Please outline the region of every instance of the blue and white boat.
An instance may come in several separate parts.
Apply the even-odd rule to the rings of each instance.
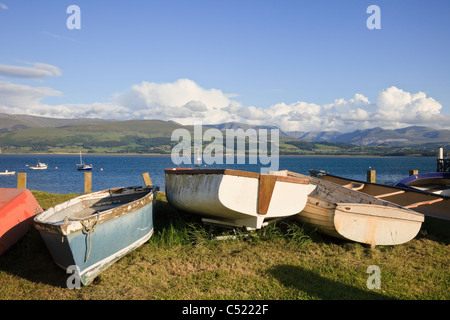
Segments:
[[[92,164],[90,165],[85,164],[82,159],[81,150],[80,152],[80,163],[78,164],[76,164],[78,170],[81,171],[88,171],[92,170],[93,167]]]
[[[409,189],[422,191],[437,194],[444,196],[450,196],[450,172],[431,172],[433,173],[415,174],[410,176],[396,183],[395,186]]]
[[[149,240],[153,233],[153,207],[158,187],[153,186],[139,187],[115,188],[83,195],[46,210],[34,218],[34,225],[40,233],[56,264],[66,270],[78,270],[79,281],[84,285],[88,285],[104,270],[128,253],[137,248]]]

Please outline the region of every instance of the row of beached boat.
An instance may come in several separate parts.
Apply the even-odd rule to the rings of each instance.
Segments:
[[[226,169],[205,169],[171,168],[165,170],[165,191],[168,202],[179,210],[200,215],[204,223],[229,227],[241,227],[251,230],[262,228],[273,222],[289,217],[294,217],[300,221],[312,225],[322,232],[330,236],[373,246],[380,245],[398,245],[413,239],[418,233],[424,221],[430,217],[449,222],[450,218],[449,198],[442,195],[400,187],[393,187],[343,179],[318,171],[311,171],[311,177],[289,171],[280,171],[266,174]],[[154,230],[153,218],[155,201],[158,187],[151,185],[151,181],[140,187],[115,188],[83,195],[43,211],[28,190],[1,189],[2,201],[0,205],[0,254],[21,237],[32,222],[41,235],[56,264],[65,269],[76,265],[79,278],[84,285],[91,283],[96,276],[120,258],[149,240]]]

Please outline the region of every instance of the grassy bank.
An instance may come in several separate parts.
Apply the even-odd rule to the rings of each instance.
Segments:
[[[69,290],[66,285],[68,274],[55,265],[37,231],[33,228],[15,245],[0,257],[0,299],[37,299],[41,300],[66,299],[120,300],[125,299],[191,299],[195,300],[214,299],[268,299],[272,300],[309,299],[434,299],[443,300],[450,299],[450,246],[447,240],[421,234],[408,243],[397,246],[382,246],[371,249],[355,243],[343,242],[321,236],[314,230],[290,220],[283,221],[252,233],[238,232],[235,239],[215,240],[197,217],[178,213],[167,203],[164,194],[160,193],[157,200],[155,218],[155,234],[149,241],[120,260],[104,272],[90,285],[77,290]],[[33,192],[36,198],[44,209],[75,196]],[[367,268],[372,265],[379,266],[381,274],[381,289],[367,289]]]

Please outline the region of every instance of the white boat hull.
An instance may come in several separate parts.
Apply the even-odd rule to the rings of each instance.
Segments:
[[[0,172],[0,175],[14,175],[15,173],[15,171],[7,171],[3,172]]]
[[[220,223],[255,229],[263,227],[265,222],[271,219],[282,218],[294,215],[302,211],[306,203],[307,196],[314,187],[310,185],[307,179],[298,179],[294,178],[286,179],[271,175],[261,175],[256,173],[233,170],[214,170],[166,169],[166,198],[175,207],[182,210],[214,218]]]

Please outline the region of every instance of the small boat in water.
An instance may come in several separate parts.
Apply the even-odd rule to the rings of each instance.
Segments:
[[[82,171],[88,171],[92,170],[93,166],[92,165],[88,165],[84,164],[82,165],[77,167],[77,170]]]
[[[410,176],[394,184],[393,186],[433,193],[446,196],[450,196],[450,172],[431,172],[433,173],[415,174]]]
[[[125,255],[145,243],[153,235],[153,205],[158,188],[154,186],[138,187],[115,188],[83,195],[46,210],[34,218],[34,225],[40,233],[56,264],[65,269],[77,267],[79,271],[79,277],[83,285],[88,285],[104,270]]]
[[[330,174],[320,170],[310,170],[311,177],[317,177],[363,193],[391,202],[425,215],[424,227],[428,232],[447,237],[450,237],[450,197],[440,195],[428,192],[387,185],[356,180],[351,179]]]
[[[85,164],[82,159],[82,155],[80,150],[80,163],[75,165],[77,166],[77,170],[84,171],[88,171],[92,170],[93,167],[92,164],[90,165]]]
[[[48,164],[42,163],[38,161],[37,165],[35,166],[29,166],[29,169],[36,170],[44,170],[48,168]]]
[[[303,210],[306,203],[307,196],[314,188],[307,179],[303,179],[227,169],[197,169],[171,168],[165,170],[165,180],[166,196],[169,203],[178,209],[203,216],[203,222],[207,223],[237,227],[245,227],[249,229],[259,229],[272,221],[294,215]]]
[[[32,224],[34,216],[42,211],[40,206],[30,191],[26,189],[0,188],[0,255],[20,239],[22,238]]]
[[[13,175],[17,172],[13,171],[10,171],[6,170],[2,172],[0,172],[0,175]]]
[[[333,237],[369,245],[373,248],[377,245],[396,245],[404,243],[414,238],[418,234],[425,216],[416,212],[366,194],[346,188],[319,178],[310,177],[310,183],[317,187],[309,194],[306,206],[296,217],[299,221],[312,225],[323,233]],[[304,175],[286,170],[275,173],[286,176],[301,178],[309,178]]]

